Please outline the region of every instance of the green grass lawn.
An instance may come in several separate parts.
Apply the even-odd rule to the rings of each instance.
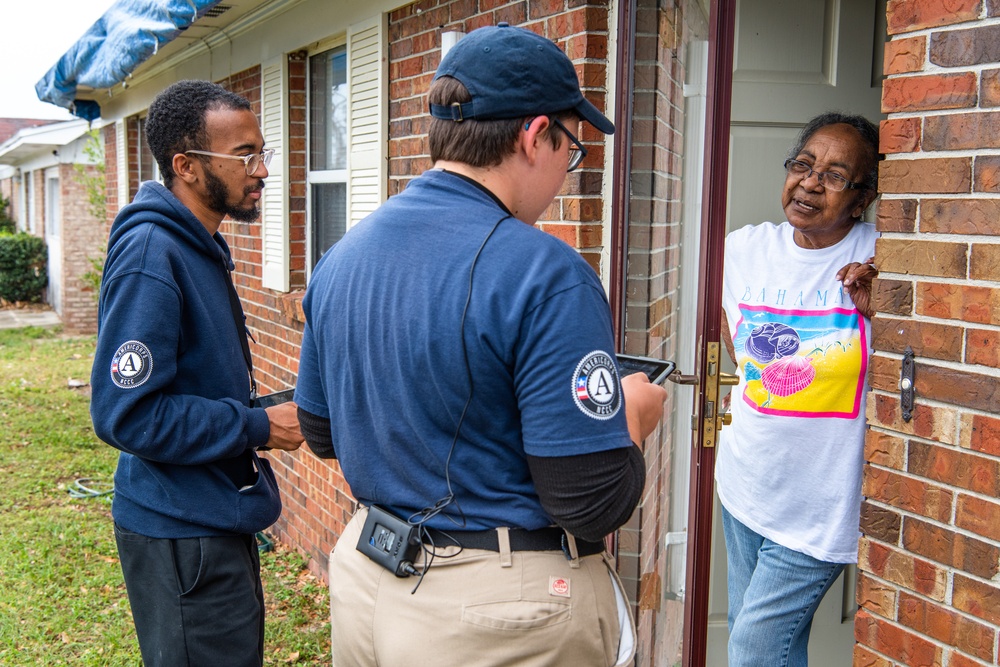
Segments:
[[[114,541],[108,497],[80,497],[78,480],[92,480],[83,485],[98,491],[110,485],[118,452],[97,440],[89,423],[89,387],[70,388],[71,380],[89,381],[94,338],[65,338],[45,329],[0,330],[0,573],[0,665],[61,665],[108,666],[141,664]],[[328,589],[308,573],[303,556],[277,543],[274,550],[262,554],[262,574],[268,607],[265,646],[267,665],[329,665]]]

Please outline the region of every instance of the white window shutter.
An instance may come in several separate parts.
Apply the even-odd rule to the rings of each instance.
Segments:
[[[387,198],[387,110],[386,106],[388,79],[387,34],[387,15],[380,14],[368,20],[351,26],[348,33],[348,130],[349,136],[347,206],[347,223],[350,228],[378,207]]]
[[[284,292],[289,291],[289,245],[287,180],[288,166],[287,145],[287,100],[284,89],[287,76],[287,58],[283,54],[262,63],[262,86],[261,125],[266,147],[276,151],[268,168],[269,173],[262,195],[262,220],[261,225],[262,247],[262,287]]]
[[[117,177],[118,206],[120,208],[131,202],[130,201],[128,170],[129,163],[128,159],[127,122],[125,119],[115,121]]]

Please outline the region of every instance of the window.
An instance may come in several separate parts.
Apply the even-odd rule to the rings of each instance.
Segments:
[[[342,46],[313,54],[309,59],[309,106],[308,110],[309,146],[308,186],[309,196],[309,240],[310,268],[314,265],[326,251],[344,235],[347,225],[348,136],[347,81],[347,58],[346,47]]]
[[[299,280],[293,280],[292,253],[304,259],[306,278],[317,260],[353,226],[387,199],[387,170],[388,14],[379,13],[348,27],[345,34],[315,46],[310,50],[303,79],[301,65],[296,63],[294,83],[289,81],[289,55],[279,53],[261,64],[261,127],[267,145],[278,150],[269,168],[269,181],[262,198],[262,283],[265,288],[286,292]],[[298,189],[290,177],[300,178],[302,165],[305,169],[305,257],[299,256],[301,245],[291,241],[291,213],[300,214],[300,195],[289,195]],[[301,96],[306,93],[303,133]],[[299,142],[305,133],[305,147]]]

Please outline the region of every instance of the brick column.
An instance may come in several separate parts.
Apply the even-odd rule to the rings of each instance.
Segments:
[[[855,665],[997,665],[1000,618],[1000,396],[998,389],[1000,305],[1000,173],[1000,25],[980,20],[1000,16],[998,1],[889,0],[883,111],[890,115],[881,128],[881,147],[888,157],[881,165],[878,225],[883,234],[877,246],[876,263],[881,273],[876,281],[872,371],[862,513]],[[901,356],[908,345],[916,357],[916,404],[911,421],[902,419],[899,388]]]

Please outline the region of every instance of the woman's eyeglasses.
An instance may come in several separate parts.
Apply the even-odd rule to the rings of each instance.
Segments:
[[[826,188],[835,191],[842,191],[846,189],[868,189],[864,184],[852,182],[837,173],[816,171],[808,163],[793,159],[789,159],[784,162],[784,167],[789,175],[793,175],[802,179],[808,178],[810,175],[815,174],[819,182]]]

